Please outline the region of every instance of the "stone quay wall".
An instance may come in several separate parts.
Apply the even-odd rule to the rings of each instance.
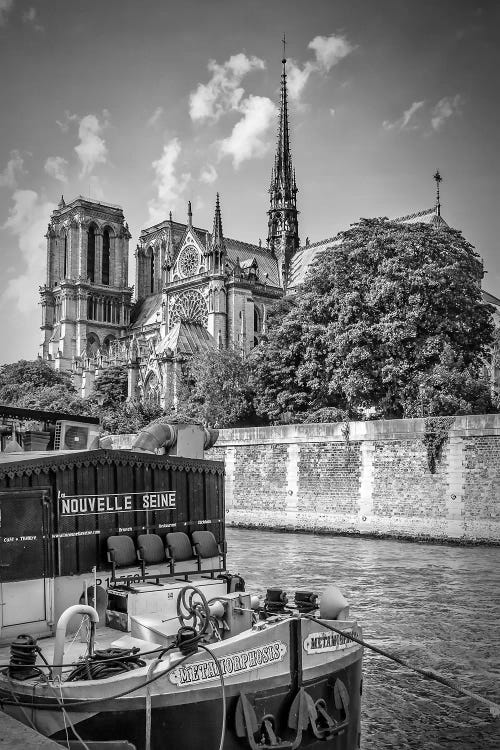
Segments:
[[[349,432],[343,424],[308,424],[221,430],[217,444],[206,454],[207,458],[226,461],[226,520],[229,525],[251,527],[443,541],[500,543],[500,415],[457,416],[450,430],[434,475],[429,470],[424,442],[425,419],[392,420],[349,423]]]

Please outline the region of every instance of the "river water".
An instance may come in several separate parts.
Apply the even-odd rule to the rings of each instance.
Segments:
[[[337,584],[351,604],[351,613],[362,626],[364,639],[421,667],[429,667],[448,678],[458,679],[464,687],[500,704],[500,548],[433,545],[352,537],[333,537],[228,528],[228,570],[242,574],[249,589],[264,594],[267,587],[283,587],[291,600],[296,587],[319,592],[328,584]],[[362,715],[362,750],[433,750],[437,748],[483,750],[500,750],[500,718],[493,718],[487,707],[420,676],[365,649]]]

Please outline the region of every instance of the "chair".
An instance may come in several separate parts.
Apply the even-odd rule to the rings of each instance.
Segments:
[[[183,532],[171,532],[166,534],[165,544],[165,548],[167,559],[170,564],[171,575],[174,575],[178,573],[182,573],[187,581],[187,572],[196,572],[196,559],[193,553],[191,542],[187,534]]]
[[[107,557],[112,566],[112,580],[115,580],[116,567],[127,567],[133,565],[137,562],[136,550],[132,538],[126,535],[116,535],[108,537],[107,542]]]
[[[215,571],[218,571],[225,568],[225,550],[224,545],[219,544],[216,540],[212,532],[203,530],[192,532],[192,540],[197,558],[199,571],[206,570],[210,571],[212,578]],[[221,563],[221,556],[222,558],[222,566]]]
[[[143,534],[138,536],[137,546],[138,544],[137,554],[141,567],[142,575],[144,578],[146,565],[154,565],[165,561],[166,555],[163,540],[159,535],[152,533],[150,534]]]

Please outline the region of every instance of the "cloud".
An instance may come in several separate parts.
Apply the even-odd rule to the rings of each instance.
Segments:
[[[240,106],[243,116],[235,125],[230,136],[219,142],[219,155],[232,157],[234,167],[238,168],[243,161],[256,157],[262,157],[268,149],[269,144],[266,135],[271,125],[275,122],[278,112],[276,105],[267,97],[250,95],[248,98],[244,99]]]
[[[45,163],[44,168],[47,174],[60,181],[65,184],[68,180],[66,172],[68,165],[68,161],[60,156],[55,156],[53,157],[48,157]]]
[[[32,25],[35,30],[39,32],[44,31],[44,27],[37,22],[37,10],[33,7],[29,7],[23,14],[22,18],[23,22]]]
[[[308,48],[313,50],[315,54],[315,61],[306,61],[302,68],[293,58],[287,61],[287,87],[290,98],[298,103],[305,87],[312,74],[320,74],[325,75],[345,57],[357,48],[349,42],[346,37],[332,34],[328,36],[317,36],[308,44]]]
[[[350,43],[345,36],[332,34],[328,37],[324,36],[317,36],[308,44],[308,48],[313,49],[315,53],[318,68],[323,72],[327,73],[344,58],[354,50],[355,46]]]
[[[158,106],[147,122],[147,126],[150,127],[156,127],[160,120],[163,115],[164,111],[163,106]]]
[[[190,117],[194,121],[219,120],[222,115],[230,111],[239,109],[244,95],[244,90],[240,85],[243,78],[251,71],[265,69],[264,61],[254,56],[249,57],[242,52],[232,56],[221,65],[214,60],[209,60],[208,69],[213,75],[207,84],[199,83],[195,91],[190,93],[189,104]]]
[[[103,111],[103,122],[100,122],[97,116],[93,114],[88,114],[81,119],[79,125],[79,133],[80,143],[74,148],[80,160],[82,167],[80,174],[80,179],[90,174],[98,164],[104,164],[107,160],[107,148],[104,140],[101,136],[102,131],[108,125],[108,114],[106,110]]]
[[[38,285],[44,282],[46,259],[46,241],[44,237],[50,215],[57,205],[45,201],[34,190],[16,190],[13,195],[14,204],[10,211],[7,219],[2,228],[8,230],[17,238],[20,256],[24,266],[23,272],[8,281],[4,296],[6,300],[12,300],[20,312],[31,315],[37,315],[38,301],[35,294],[26,291],[36,289]]]
[[[151,222],[156,223],[164,219],[167,215],[169,210],[172,210],[191,178],[190,174],[177,175],[177,163],[182,150],[179,139],[175,137],[164,145],[161,157],[152,163],[155,174],[155,184],[157,191],[157,196],[148,203],[149,213]]]
[[[13,0],[0,0],[0,27],[6,24],[7,16],[13,4]]]
[[[306,62],[302,70],[295,61],[291,59],[287,62],[287,66],[286,70],[287,74],[287,91],[290,98],[295,101],[298,102],[305,86],[308,81],[311,74],[317,70],[316,66],[310,62]]]
[[[200,174],[199,181],[207,184],[211,184],[215,182],[218,176],[217,171],[214,166],[210,164],[203,168]]]
[[[10,151],[10,158],[2,172],[0,172],[0,187],[16,188],[18,177],[25,173],[24,166],[24,161],[23,157],[19,151],[17,149]]]
[[[63,133],[67,133],[69,129],[71,123],[78,120],[78,115],[72,114],[67,110],[65,110],[64,117],[62,121],[56,120],[57,125],[58,125]]]
[[[393,122],[387,121],[383,121],[383,128],[387,130],[396,130],[401,131],[407,129],[416,129],[417,126],[412,122],[412,119],[416,113],[425,105],[425,101],[418,101],[412,103],[410,107],[406,110],[404,112],[402,116]]]
[[[436,131],[440,130],[448,119],[454,115],[461,114],[463,105],[465,101],[461,94],[456,94],[455,96],[443,97],[434,107],[431,114],[431,122],[432,128]]]

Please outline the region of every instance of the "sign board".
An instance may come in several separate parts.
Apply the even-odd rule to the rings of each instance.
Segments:
[[[109,495],[67,495],[60,493],[58,497],[60,518],[69,518],[79,516],[99,515],[109,513],[120,513],[159,510],[176,510],[176,491],[166,490],[164,491],[146,493],[142,492],[113,494]]]
[[[346,630],[343,635],[330,631],[312,632],[305,638],[303,643],[304,649],[308,654],[316,654],[337,651],[353,646],[357,645],[349,636],[360,637],[356,629]]]
[[[268,666],[278,662],[282,661],[287,652],[287,645],[279,640],[250,649],[231,654],[218,656],[218,662],[221,668],[224,678]],[[178,666],[169,673],[169,679],[172,683],[181,687],[185,687],[221,678],[216,664],[212,659]]]

